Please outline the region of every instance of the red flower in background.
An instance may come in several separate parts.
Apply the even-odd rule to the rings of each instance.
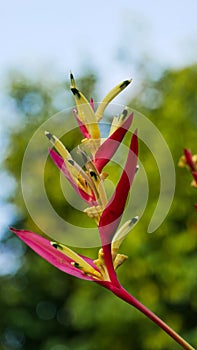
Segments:
[[[197,188],[197,155],[192,155],[191,151],[187,149],[184,149],[184,155],[180,158],[179,165],[181,167],[187,167],[190,171],[192,175],[193,179],[192,183],[191,181],[191,186]],[[197,204],[194,205],[196,209],[197,211]]]

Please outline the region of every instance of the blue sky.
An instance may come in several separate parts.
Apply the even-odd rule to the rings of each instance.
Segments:
[[[59,0],[54,1],[44,0],[8,0],[0,2],[0,43],[1,47],[0,64],[0,85],[9,70],[15,68],[26,71],[33,76],[37,74],[41,77],[49,76],[53,79],[65,79],[71,68],[75,75],[80,75],[88,69],[94,69],[98,74],[103,97],[107,90],[123,79],[133,77],[135,86],[135,81],[143,78],[143,71],[140,76],[140,65],[145,62],[152,68],[157,66],[179,68],[196,62],[197,52],[197,4],[195,0],[170,1],[138,0],[107,1],[101,0],[96,2],[88,0],[82,1],[77,0],[73,1]],[[10,215],[12,215],[12,208],[8,206],[1,207],[0,227],[8,224]],[[7,183],[7,191],[14,186],[12,182]],[[5,195],[4,189],[0,195],[3,199]],[[0,134],[2,134],[2,128],[3,122],[0,127]],[[3,118],[1,109],[0,120]]]
[[[96,2],[88,0],[82,1],[77,0],[73,1],[59,0],[54,1],[44,0],[9,0],[0,2],[0,39],[2,50],[0,57],[0,74],[3,74],[12,67],[17,67],[27,71],[38,71],[47,74],[55,74],[64,75],[71,69],[76,72],[89,67],[97,70],[102,79],[109,79],[109,84],[132,74],[137,64],[141,62],[144,57],[154,63],[164,66],[182,66],[194,62],[197,55],[197,23],[196,19],[197,7],[197,2],[193,0],[171,1],[137,0],[107,1],[101,0]]]

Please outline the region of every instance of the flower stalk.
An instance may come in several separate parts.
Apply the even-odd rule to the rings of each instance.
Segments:
[[[141,312],[151,320],[164,331],[172,337],[183,349],[190,350],[195,350],[195,348],[193,347],[179,335],[170,327],[163,321],[146,307],[131,295],[123,288],[122,287],[118,288],[112,287],[112,292],[117,296],[129,304],[133,306]]]

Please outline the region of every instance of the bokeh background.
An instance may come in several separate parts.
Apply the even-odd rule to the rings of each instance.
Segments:
[[[0,36],[1,44],[0,67],[0,106],[0,143],[1,147],[0,192],[0,349],[5,350],[93,350],[119,349],[146,350],[171,350],[180,348],[168,336],[142,315],[95,284],[77,280],[62,273],[38,257],[9,232],[8,225],[39,231],[28,212],[23,199],[20,182],[22,160],[28,142],[37,128],[54,113],[73,106],[73,99],[69,90],[68,78],[70,69],[75,73],[79,86],[87,96],[99,101],[106,92],[120,81],[132,77],[133,85],[116,99],[116,103],[127,104],[147,116],[158,128],[165,138],[173,157],[176,173],[176,189],[173,203],[164,223],[152,234],[147,233],[148,224],[158,199],[159,189],[159,174],[154,158],[144,144],[140,144],[140,158],[149,180],[149,198],[145,212],[140,221],[122,246],[122,251],[130,257],[118,273],[122,283],[134,296],[162,318],[193,345],[197,345],[197,217],[193,205],[196,201],[196,191],[190,187],[191,177],[188,170],[176,167],[185,146],[197,153],[196,133],[197,129],[197,25],[196,19],[197,4],[194,0],[173,1],[108,1],[92,2],[88,0],[71,2],[61,0],[53,1],[12,1],[0,2]],[[70,210],[57,183],[58,172],[49,161],[46,167],[46,184],[50,200],[61,217]],[[77,131],[65,140],[68,148],[72,148],[81,138]],[[32,174],[32,182],[41,165],[37,159]],[[93,257],[97,249],[84,249],[85,253]]]

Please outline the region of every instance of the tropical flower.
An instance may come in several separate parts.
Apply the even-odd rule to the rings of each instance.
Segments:
[[[189,169],[192,175],[193,179],[191,183],[191,186],[197,188],[197,155],[192,155],[192,154],[189,149],[184,149],[184,154],[180,159],[178,165],[181,167],[185,167]],[[197,204],[195,204],[195,207],[197,211]]]
[[[188,343],[169,327],[159,318],[124,289],[117,278],[116,269],[125,262],[127,256],[118,252],[122,242],[135,224],[139,218],[137,216],[126,222],[119,228],[120,221],[124,210],[129,192],[134,179],[137,167],[138,149],[137,129],[131,137],[130,144],[126,161],[123,170],[112,197],[108,200],[105,190],[104,182],[107,175],[103,170],[117,150],[125,135],[131,126],[133,115],[128,113],[128,109],[124,109],[120,117],[114,117],[108,137],[105,139],[101,139],[100,134],[99,123],[107,106],[113,98],[129,85],[130,80],[126,80],[111,90],[103,99],[96,111],[94,109],[94,103],[92,98],[89,103],[86,97],[79,91],[71,72],[71,90],[74,95],[76,107],[73,112],[84,138],[79,147],[79,152],[84,162],[83,168],[78,164],[58,138],[47,131],[45,133],[54,148],[48,150],[52,160],[65,176],[79,195],[89,205],[83,212],[95,221],[97,225],[101,241],[101,247],[98,253],[98,257],[94,260],[76,253],[68,247],[61,243],[52,241],[37,234],[26,230],[19,230],[14,228],[10,228],[14,233],[38,254],[54,266],[66,273],[82,279],[92,281],[110,290],[121,299],[135,307],[143,313],[159,326],[180,344],[183,348],[192,350],[193,348]]]

